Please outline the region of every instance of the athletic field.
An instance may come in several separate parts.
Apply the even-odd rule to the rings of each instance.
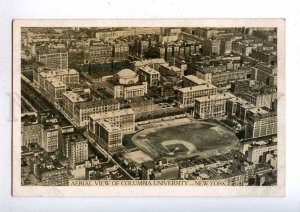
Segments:
[[[184,157],[194,155],[199,155],[204,157],[208,157],[220,153],[224,153],[230,150],[233,146],[237,144],[238,140],[234,133],[220,125],[208,123],[208,122],[193,121],[193,122],[168,126],[151,128],[140,131],[131,138],[133,142],[139,149],[153,157],[169,157],[173,158],[178,157]]]

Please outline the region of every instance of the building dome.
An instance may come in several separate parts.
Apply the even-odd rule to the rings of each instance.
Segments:
[[[117,74],[117,78],[119,79],[119,83],[122,84],[133,84],[138,82],[138,77],[137,72],[136,74],[133,70],[129,69],[124,69],[120,71]]]

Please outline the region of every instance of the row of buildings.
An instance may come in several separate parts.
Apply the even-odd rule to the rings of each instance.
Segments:
[[[164,159],[155,161],[151,161],[143,163],[141,169],[141,179],[146,180],[173,180],[177,179],[188,180],[205,180],[211,180],[215,181],[216,185],[227,186],[236,186],[274,184],[276,183],[271,179],[266,179],[266,175],[270,174],[275,167],[276,170],[277,166],[274,160],[276,157],[276,142],[269,143],[260,145],[256,143],[255,151],[249,143],[249,153],[244,153],[234,150],[228,153],[206,158],[200,158],[196,156],[184,159],[178,159],[174,161]],[[260,156],[264,153],[269,156],[263,158]],[[258,163],[257,157],[261,160]],[[268,155],[274,155],[272,157]]]

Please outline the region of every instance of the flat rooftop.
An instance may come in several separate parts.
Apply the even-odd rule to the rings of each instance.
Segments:
[[[178,89],[179,92],[186,93],[196,91],[198,91],[210,89],[216,89],[217,87],[211,84],[208,84],[204,85],[200,85],[189,87]]]
[[[182,77],[193,82],[199,85],[206,84],[208,83],[202,79],[199,78],[194,75],[186,75],[188,76],[184,76]]]
[[[68,100],[74,103],[75,102],[83,102],[84,100],[79,94],[72,91],[67,91],[62,94],[67,97]]]
[[[80,74],[74,69],[58,69],[54,70],[47,70],[40,72],[40,75],[45,78],[58,76],[65,75],[71,75]]]
[[[93,101],[81,102],[77,103],[79,108],[83,109],[87,108],[96,107],[107,105],[117,104],[119,103],[116,99],[112,98],[109,98],[105,99],[97,100]]]
[[[217,93],[216,95],[206,96],[195,98],[195,101],[203,102],[204,101],[223,100],[232,98],[236,97],[234,95],[228,92],[224,93]]]
[[[154,74],[161,74],[159,72],[154,69],[150,68],[148,65],[144,67],[140,67],[139,70],[147,73],[151,75]]]
[[[116,111],[111,111],[103,113],[99,113],[90,115],[90,118],[94,120],[99,120],[99,119],[115,117],[117,116],[132,115],[134,114],[134,111],[130,108],[125,108],[127,109],[123,109]]]

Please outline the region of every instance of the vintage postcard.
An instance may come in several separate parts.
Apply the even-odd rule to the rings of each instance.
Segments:
[[[285,196],[285,21],[281,19],[235,19],[147,20],[13,20],[13,43],[12,148],[13,196],[78,196],[82,197],[113,196],[244,196]]]

